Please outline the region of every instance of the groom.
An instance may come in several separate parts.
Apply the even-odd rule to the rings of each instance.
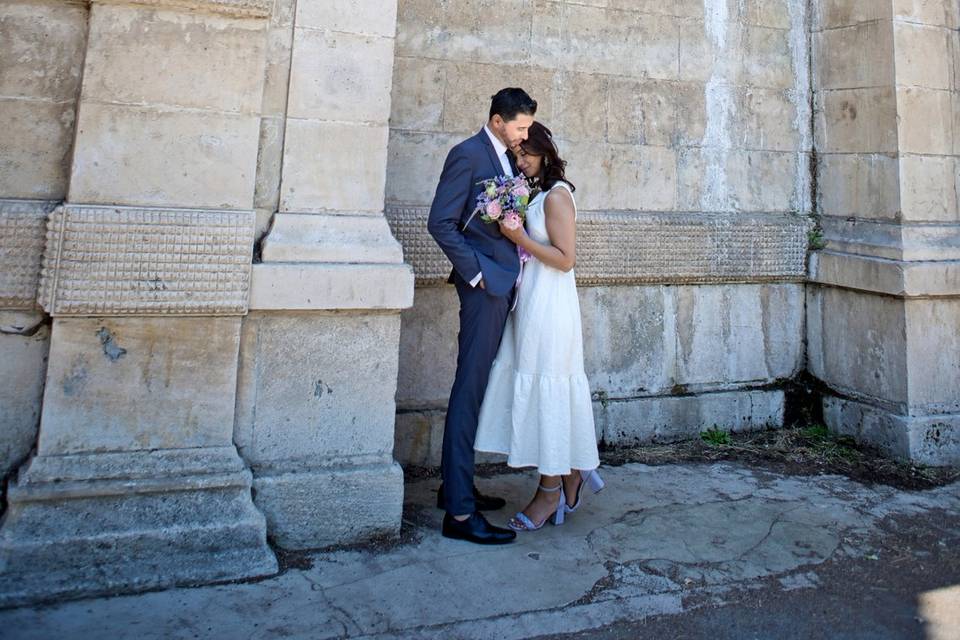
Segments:
[[[515,532],[491,525],[479,511],[503,508],[504,499],[480,495],[474,484],[474,444],[481,402],[484,396],[492,363],[499,347],[520,265],[516,246],[500,232],[499,225],[483,223],[478,215],[470,219],[483,181],[501,175],[518,175],[512,152],[527,138],[538,104],[521,88],[505,88],[493,96],[487,124],[477,134],[453,147],[446,158],[429,215],[428,230],[454,266],[448,281],[455,285],[460,303],[457,368],[446,415],[442,453],[442,483],[438,496],[438,506],[446,511],[442,526],[443,536],[483,544],[506,544],[515,538]]]

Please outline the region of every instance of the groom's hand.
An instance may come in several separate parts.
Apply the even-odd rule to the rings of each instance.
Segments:
[[[485,290],[485,281],[482,279],[481,279],[478,284],[478,285],[480,288]]]

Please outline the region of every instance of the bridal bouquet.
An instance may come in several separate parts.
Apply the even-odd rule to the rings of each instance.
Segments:
[[[477,205],[472,215],[480,214],[480,219],[487,223],[499,223],[502,219],[503,225],[512,230],[522,227],[531,193],[524,176],[510,177],[504,175],[483,181],[484,190],[477,196]]]

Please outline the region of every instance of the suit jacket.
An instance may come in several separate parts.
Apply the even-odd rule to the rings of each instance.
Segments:
[[[487,293],[496,296],[505,296],[509,294],[519,274],[520,263],[515,244],[500,233],[499,224],[484,223],[478,214],[463,228],[476,206],[476,200],[482,189],[482,181],[502,175],[503,171],[493,145],[483,128],[478,133],[453,147],[447,156],[429,214],[428,230],[454,266],[448,282],[452,282],[454,271],[468,283],[482,271]]]

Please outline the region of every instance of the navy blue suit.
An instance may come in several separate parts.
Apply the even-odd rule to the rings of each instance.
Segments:
[[[457,368],[447,410],[442,449],[442,471],[446,512],[456,515],[470,514],[475,510],[473,494],[474,444],[480,407],[486,388],[491,366],[500,343],[520,266],[516,245],[500,233],[499,224],[484,223],[478,214],[464,227],[474,209],[484,180],[504,174],[499,159],[485,131],[481,129],[478,134],[456,145],[447,156],[429,215],[428,230],[452,263],[453,269],[448,280],[455,285],[460,301],[460,321]],[[469,282],[481,271],[485,288],[471,287]]]

